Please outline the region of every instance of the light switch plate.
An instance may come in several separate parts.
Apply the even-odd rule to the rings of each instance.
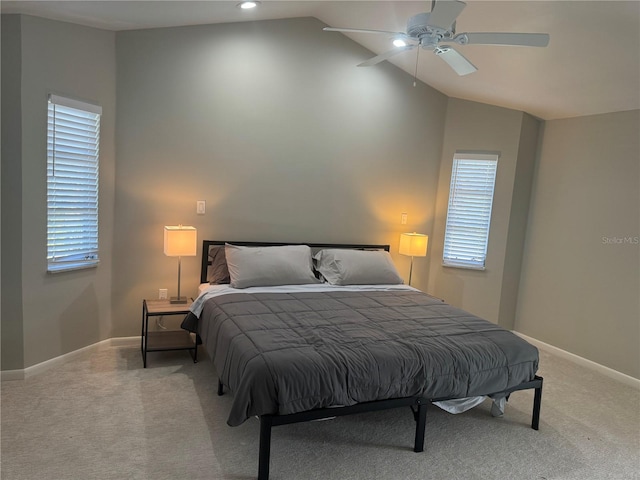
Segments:
[[[200,215],[204,215],[206,211],[206,201],[204,200],[199,200],[201,201],[197,201],[196,212],[196,213]]]
[[[408,214],[406,213],[402,213],[401,216],[401,223],[402,225],[406,225],[407,223]]]

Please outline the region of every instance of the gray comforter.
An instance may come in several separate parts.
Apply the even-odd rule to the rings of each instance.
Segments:
[[[228,422],[233,427],[252,416],[266,414],[288,414],[318,408],[350,405],[362,402],[419,395],[429,399],[458,398],[495,393],[533,379],[538,367],[538,352],[535,347],[508,331],[423,293],[414,291],[329,291],[331,292],[231,294],[212,298],[206,301],[199,319],[186,317],[183,327],[198,333],[212,358],[220,379],[235,394]]]

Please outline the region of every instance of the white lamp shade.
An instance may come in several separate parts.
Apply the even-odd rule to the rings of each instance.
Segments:
[[[192,226],[178,226],[164,226],[164,254],[168,256],[195,256],[197,248],[197,230]]]
[[[399,248],[399,254],[415,257],[422,257],[426,256],[428,241],[428,235],[420,234],[413,232],[415,233],[405,233],[401,234]]]

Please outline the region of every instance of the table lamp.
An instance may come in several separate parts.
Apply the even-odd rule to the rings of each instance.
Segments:
[[[411,264],[408,284],[411,285],[413,261],[414,256],[422,257],[426,256],[428,240],[428,236],[414,232],[412,233],[402,233],[400,238],[399,253],[407,256],[411,256]]]
[[[180,292],[181,262],[181,256],[195,256],[197,247],[197,230],[192,226],[185,226],[180,225],[176,226],[164,226],[164,255],[178,257],[178,276],[177,297],[170,297],[170,303],[175,304],[187,304],[187,297],[181,297]]]

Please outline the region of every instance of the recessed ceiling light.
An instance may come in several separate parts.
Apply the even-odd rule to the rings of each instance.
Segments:
[[[398,39],[400,38],[393,40],[393,45],[397,47],[403,47],[407,45],[407,43],[402,39]]]
[[[256,8],[259,4],[261,2],[255,1],[244,1],[236,5],[242,9],[251,9]]]

